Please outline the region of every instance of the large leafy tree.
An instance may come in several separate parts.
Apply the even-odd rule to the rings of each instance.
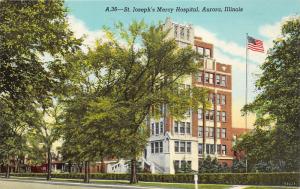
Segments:
[[[74,115],[75,119],[69,119],[76,121],[82,129],[79,136],[99,136],[99,137],[84,139],[86,145],[83,145],[83,153],[87,153],[95,155],[106,155],[111,153],[106,152],[101,154],[106,148],[113,149],[113,155],[125,158],[131,158],[131,183],[137,182],[136,173],[136,164],[137,158],[146,145],[149,127],[146,127],[146,120],[149,120],[150,110],[155,110],[162,105],[168,106],[166,114],[180,117],[191,107],[195,109],[202,103],[199,99],[199,95],[205,94],[201,90],[196,88],[188,89],[180,88],[178,82],[185,76],[195,73],[198,69],[199,64],[196,63],[197,55],[191,47],[179,48],[174,39],[167,39],[168,31],[164,30],[162,25],[156,25],[147,26],[142,22],[134,22],[126,29],[121,23],[116,25],[117,34],[107,30],[107,37],[105,41],[98,41],[96,48],[90,49],[87,54],[79,53],[67,59],[68,65],[67,69],[73,73],[77,72],[84,77],[74,77],[69,83],[78,90],[73,90],[70,100],[73,100],[79,97],[84,99],[82,108]]]
[[[61,71],[62,60],[65,55],[77,49],[81,41],[73,37],[73,32],[68,29],[68,25],[66,17],[66,11],[63,0],[53,1],[44,0],[38,1],[18,1],[2,0],[0,3],[0,98],[1,106],[6,107],[1,110],[1,130],[5,126],[8,133],[1,137],[1,144],[10,144],[10,148],[1,145],[0,150],[9,153],[23,148],[19,148],[17,144],[25,144],[24,140],[21,140],[20,134],[24,134],[26,132],[19,132],[20,128],[24,129],[21,131],[27,131],[24,126],[28,129],[30,120],[27,115],[33,112],[27,110],[37,106],[33,104],[41,105],[46,101],[57,91],[61,92],[60,83],[64,78]],[[15,141],[12,145],[11,141]],[[11,154],[6,157],[11,157]]]
[[[255,112],[257,116],[256,124],[256,128],[253,133],[246,135],[243,140],[239,143],[238,148],[246,150],[250,159],[254,163],[258,163],[262,161],[266,162],[271,161],[280,167],[284,170],[299,170],[300,164],[299,156],[300,136],[300,49],[300,18],[298,16],[292,18],[283,24],[282,29],[282,36],[274,41],[274,46],[268,52],[268,57],[261,67],[263,73],[256,83],[259,94],[251,104],[245,106],[244,110]],[[257,145],[251,145],[252,143]]]

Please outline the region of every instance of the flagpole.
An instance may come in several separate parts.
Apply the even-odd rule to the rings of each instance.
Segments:
[[[245,95],[245,105],[247,105],[248,101],[247,103],[248,99],[248,33],[246,33],[246,80]],[[245,160],[246,174],[248,170],[247,154],[247,151],[245,151]],[[245,127],[247,130],[247,123],[248,125],[247,118],[247,111],[246,109],[245,116]]]
[[[245,94],[245,105],[247,105],[248,101],[248,33],[246,33],[246,79]],[[247,129],[248,122],[247,121],[247,110],[245,113],[245,128]]]

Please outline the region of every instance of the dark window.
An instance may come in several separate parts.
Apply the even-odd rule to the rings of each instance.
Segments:
[[[185,132],[185,122],[180,122],[180,134],[184,134]]]
[[[226,122],[226,112],[222,112],[222,122]]]
[[[217,146],[217,153],[220,154],[221,154],[221,145],[219,143]]]
[[[214,110],[213,110],[209,112],[209,119],[213,121],[214,119]]]
[[[175,169],[179,169],[179,161],[177,160],[175,160],[174,165]]]
[[[226,128],[222,128],[221,138],[222,137],[224,140],[226,137]]]
[[[159,122],[156,122],[156,135],[160,134],[159,133]]]
[[[203,144],[199,143],[198,146],[198,154],[203,154]]]
[[[180,152],[185,152],[185,144],[187,143],[183,142],[180,142]]]
[[[163,129],[164,131],[164,127],[163,122],[160,122],[160,133],[163,134],[164,133]]]
[[[154,153],[154,142],[151,142],[151,153]]]
[[[226,97],[227,96],[223,95],[221,97],[221,104],[224,105],[226,104]]]
[[[204,127],[200,126],[198,128],[198,133],[199,137],[203,137],[203,128]]]
[[[159,150],[161,154],[163,151],[163,143],[164,142],[160,141],[160,150]]]
[[[196,81],[202,83],[203,81],[202,82],[203,73],[202,72],[198,72],[195,77]]]
[[[155,153],[159,153],[159,142],[155,142]]]
[[[191,126],[190,122],[186,122],[186,132],[187,134],[191,134]]]
[[[221,78],[221,86],[226,86],[226,76],[222,75]]]
[[[225,155],[226,155],[227,150],[226,149],[226,145],[222,145],[222,154]]]
[[[218,74],[216,74],[216,85],[220,85],[220,75]]]
[[[213,74],[210,73],[209,76],[209,84],[214,84],[214,78]]]
[[[205,81],[204,79],[205,83],[209,83],[209,73],[205,73]]]
[[[179,152],[179,141],[175,141],[175,152]]]
[[[186,151],[189,153],[191,152],[191,142],[188,142],[186,143],[187,147]]]
[[[174,132],[177,133],[178,133],[179,129],[178,131],[178,121],[175,121],[174,126]]]
[[[155,123],[152,123],[152,127],[151,134],[154,135],[155,129]]]
[[[206,111],[205,114],[206,120],[209,120],[209,111]]]
[[[214,136],[214,128],[212,127],[208,127],[209,133],[209,137],[213,138]]]

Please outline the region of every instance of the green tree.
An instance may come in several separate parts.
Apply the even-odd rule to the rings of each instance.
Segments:
[[[73,86],[84,86],[75,91],[81,91],[74,95],[82,96],[82,91],[86,92],[84,96],[87,103],[81,117],[81,127],[90,128],[83,131],[89,133],[89,135],[101,133],[107,128],[111,128],[114,131],[106,137],[112,138],[114,144],[111,148],[116,156],[131,158],[131,183],[137,182],[136,173],[136,163],[137,159],[146,145],[149,131],[146,122],[150,114],[150,110],[156,109],[163,104],[168,106],[167,115],[182,116],[186,111],[190,107],[197,109],[197,94],[202,94],[200,89],[178,89],[178,83],[182,77],[195,73],[198,69],[199,65],[196,63],[198,56],[191,47],[179,48],[174,40],[167,38],[168,31],[164,31],[162,25],[154,26],[155,25],[147,26],[142,22],[134,22],[126,29],[121,23],[117,24],[118,36],[109,30],[106,31],[107,37],[107,41],[99,41],[94,49],[90,49],[87,54],[79,53],[71,57],[67,60],[69,68],[67,70],[77,70],[79,73],[89,73],[83,77],[74,80]],[[96,149],[99,152],[111,145],[106,141],[98,141],[90,141],[91,145],[94,150],[88,153],[95,153]],[[98,142],[105,144],[102,149],[98,149],[93,146]],[[88,146],[86,144],[84,151],[87,152]],[[83,72],[81,68],[88,69]],[[108,100],[110,103],[103,103]]]
[[[300,165],[299,152],[300,140],[299,142],[300,132],[300,56],[300,48],[299,44],[300,34],[300,22],[299,15],[287,21],[282,27],[282,36],[274,41],[273,47],[268,52],[268,56],[261,67],[262,73],[256,84],[259,94],[252,103],[244,107],[244,111],[250,111],[256,113],[257,119],[255,124],[257,128],[253,133],[245,136],[238,146],[241,149],[246,151],[250,161],[257,163],[261,161],[267,163],[271,161],[277,165],[284,166],[285,171],[299,170]]]

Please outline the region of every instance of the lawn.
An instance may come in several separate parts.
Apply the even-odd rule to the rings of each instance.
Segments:
[[[279,187],[265,186],[249,186],[251,187],[247,187],[243,189],[294,189],[296,188],[284,187]]]

